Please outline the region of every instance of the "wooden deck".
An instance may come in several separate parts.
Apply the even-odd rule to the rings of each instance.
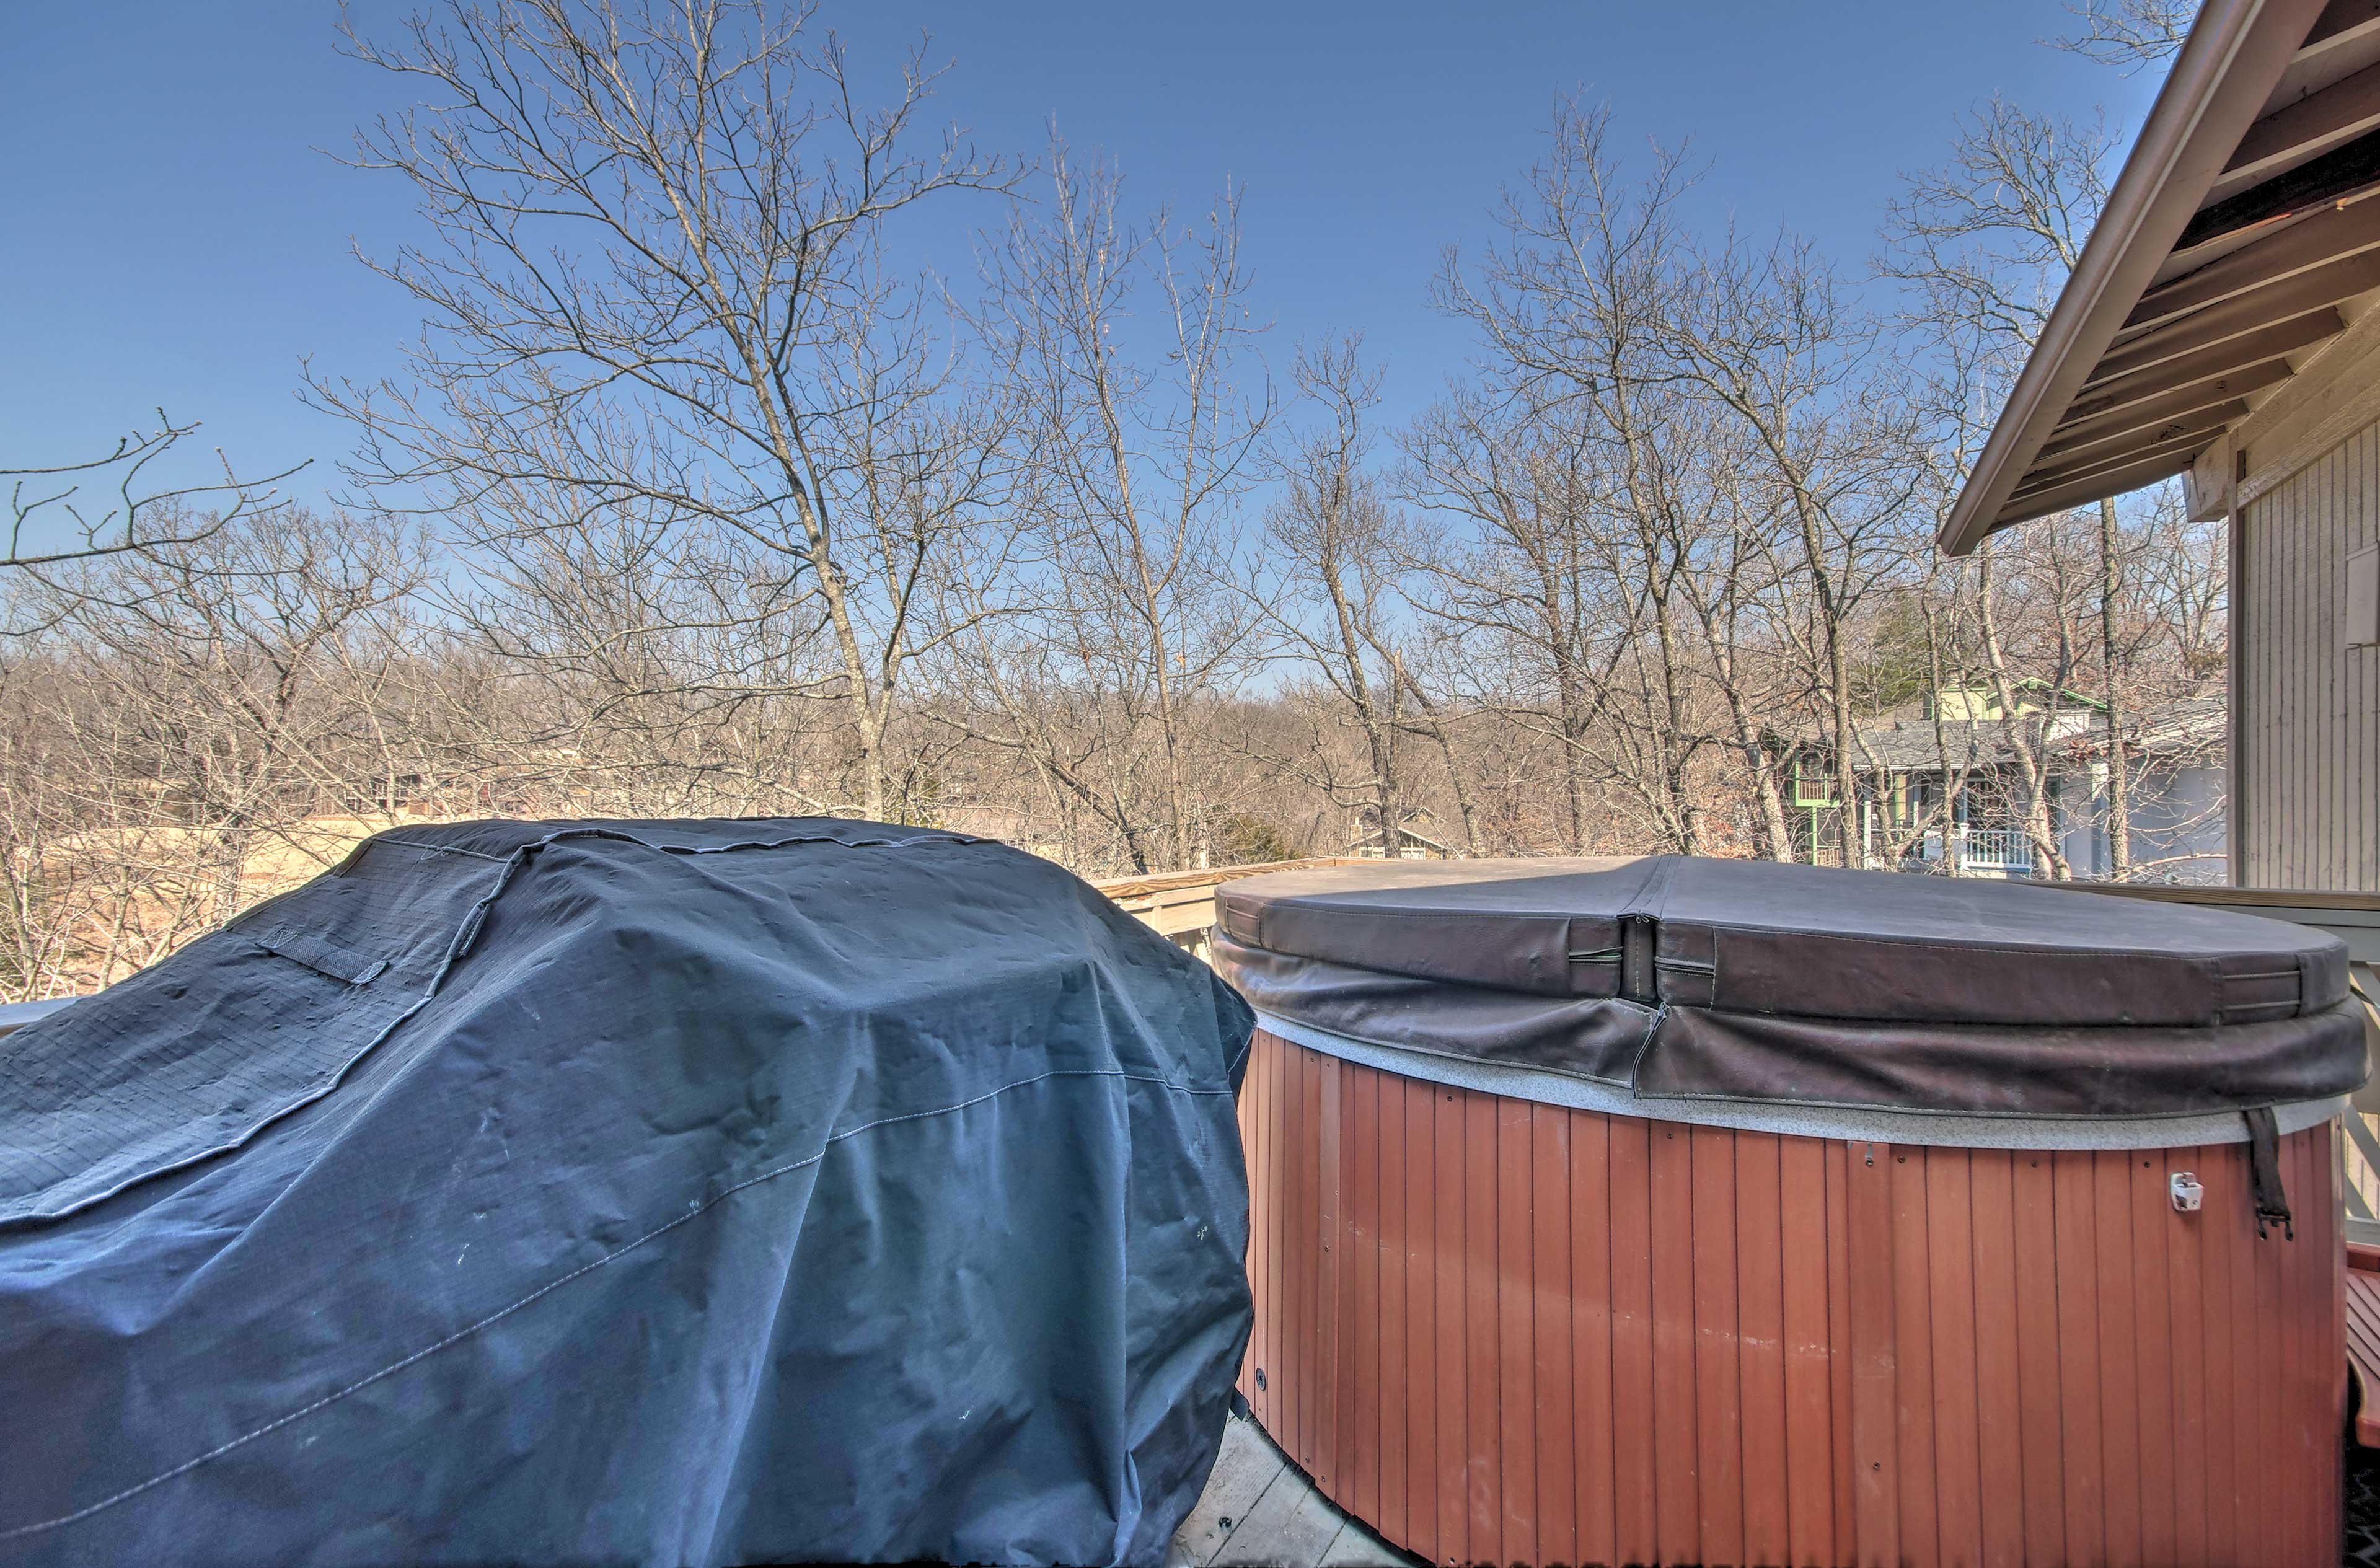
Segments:
[[[1252,1421],[1234,1416],[1229,1422],[1218,1461],[1202,1498],[1176,1536],[1167,1568],[1396,1568],[1416,1562],[1383,1543],[1326,1500]]]
[[[2355,1441],[2363,1448],[2380,1448],[2380,1249],[2361,1246],[2348,1247],[2349,1266],[2346,1271],[2346,1332],[2350,1364],[2355,1380]]]

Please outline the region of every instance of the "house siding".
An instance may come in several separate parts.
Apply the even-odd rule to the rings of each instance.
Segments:
[[[2130,859],[2140,880],[2201,885],[2221,885],[2227,881],[2226,772],[2221,766],[2196,763],[2174,768],[2153,761],[2135,761],[2130,800]],[[2113,869],[2105,770],[2083,769],[2060,774],[2060,850],[2078,879],[2110,877]]]
[[[2249,886],[2380,892],[2380,650],[2344,646],[2341,597],[2347,554],[2380,540],[2380,424],[2368,425],[2246,505],[2237,522],[2233,593],[2234,817],[2238,882]]]

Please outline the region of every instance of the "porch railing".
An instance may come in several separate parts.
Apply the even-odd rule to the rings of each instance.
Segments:
[[[2019,829],[1988,829],[1957,826],[1947,832],[1947,851],[1959,871],[2031,877],[2035,864],[2030,835]],[[1925,834],[1920,850],[1921,858],[1929,863],[1941,862],[1946,853],[1946,835],[1940,830]]]

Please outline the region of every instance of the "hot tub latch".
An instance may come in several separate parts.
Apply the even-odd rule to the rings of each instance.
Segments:
[[[2169,1181],[2172,1205],[2176,1212],[2188,1213],[2200,1211],[2203,1207],[2203,1185],[2192,1171],[2172,1172]]]

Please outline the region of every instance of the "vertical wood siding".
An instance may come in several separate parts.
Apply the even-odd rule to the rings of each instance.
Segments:
[[[2380,892],[2380,648],[2346,649],[2341,619],[2347,554],[2380,541],[2380,425],[2365,429],[2243,510],[2234,558],[2240,577],[2234,592],[2236,755],[2232,809],[2239,813],[2237,883],[2252,886]]]
[[[2244,1147],[2054,1153],[1872,1145],[1683,1126],[1505,1100],[1388,1075],[1259,1035],[1240,1103],[1255,1197],[1250,1262],[1258,1321],[1240,1385],[1266,1429],[1335,1501],[1401,1546],[1439,1563],[2310,1565],[2338,1562],[2344,1367],[2341,1234],[2330,1127],[2283,1140],[2283,1173],[2298,1235],[2258,1240],[2249,1212]],[[2167,1177],[2186,1168],[2206,1185],[2204,1213],[2174,1214]]]

